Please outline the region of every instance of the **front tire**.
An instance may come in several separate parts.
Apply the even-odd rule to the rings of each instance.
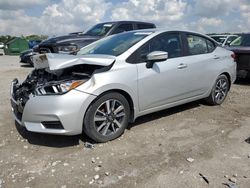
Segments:
[[[125,97],[118,93],[112,92],[114,93],[108,93],[100,97],[90,105],[85,115],[83,129],[87,136],[88,136],[92,139],[97,142],[106,142],[114,139],[118,137],[123,133],[127,126],[130,115],[130,109],[129,104]]]
[[[217,79],[209,96],[206,100],[210,105],[221,105],[224,101],[228,93],[229,89],[229,81],[226,75],[222,74]]]

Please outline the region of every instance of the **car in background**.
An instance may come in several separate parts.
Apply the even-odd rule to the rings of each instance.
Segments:
[[[123,133],[129,122],[133,122],[137,117],[154,112],[200,99],[205,99],[212,105],[220,105],[225,100],[231,85],[236,79],[236,64],[232,56],[233,52],[227,50],[217,45],[215,41],[204,35],[197,33],[185,31],[174,31],[154,29],[153,30],[131,31],[107,37],[93,43],[81,49],[76,56],[64,54],[41,54],[33,56],[35,68],[23,83],[19,83],[15,78],[11,84],[11,102],[15,120],[29,131],[49,134],[70,135],[80,134],[84,132],[91,138],[98,142],[106,142],[118,137]]]
[[[28,64],[32,66],[33,66],[32,56],[38,54],[38,52],[34,52],[34,51],[33,49],[30,49],[26,50],[20,53],[20,63],[23,63]],[[34,47],[36,47],[35,45]]]
[[[42,42],[42,40],[38,39],[32,39],[34,40],[29,40],[28,43],[30,49],[31,49],[35,46],[36,46]]]
[[[4,47],[4,43],[2,42],[0,42],[0,49],[3,49]]]
[[[34,54],[35,55],[39,53],[35,51],[39,51],[35,49],[38,48],[38,44],[39,44],[43,41],[38,39],[36,40],[29,40],[28,43],[30,49],[26,50],[21,52],[19,58],[20,56],[20,63],[23,63],[28,64],[32,66],[33,66],[33,63],[31,58]]]
[[[242,78],[250,78],[250,33],[245,33],[247,34],[243,34],[232,42],[230,44],[227,48],[229,50],[233,51],[235,54],[235,60],[237,63],[237,77]]]
[[[210,35],[210,37],[214,39],[216,41],[222,46],[225,47],[223,46],[228,46],[232,41],[239,37],[238,35]]]
[[[107,36],[124,32],[134,30],[144,29],[155,28],[155,24],[146,22],[132,21],[112,21],[114,22],[110,22],[100,23],[94,26],[85,32],[78,32],[67,34],[69,35],[60,36],[48,39],[39,44],[36,52],[43,53],[65,53],[69,54],[72,53],[76,53],[78,50],[87,45],[102,38]]]

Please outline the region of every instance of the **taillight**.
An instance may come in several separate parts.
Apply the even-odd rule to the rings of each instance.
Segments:
[[[231,55],[232,59],[233,57],[234,62],[236,62],[237,55],[233,52]]]

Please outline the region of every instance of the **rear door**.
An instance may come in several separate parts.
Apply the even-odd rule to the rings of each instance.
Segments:
[[[197,95],[199,95],[203,94],[208,91],[211,87],[211,82],[212,84],[214,79],[217,72],[217,68],[218,64],[221,60],[221,57],[217,54],[215,52],[216,45],[212,41],[207,38],[203,36],[190,33],[186,33],[188,34],[185,34],[188,59],[187,57],[186,62],[192,72],[192,73],[197,76],[192,80],[193,86],[194,84],[197,90]]]

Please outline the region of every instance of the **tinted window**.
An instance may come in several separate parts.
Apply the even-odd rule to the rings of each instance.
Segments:
[[[237,38],[237,36],[230,36],[227,40],[225,44],[225,45],[229,45],[231,42]]]
[[[241,36],[234,40],[230,45],[231,46],[250,46],[250,34],[245,34]]]
[[[102,24],[98,24],[93,27],[89,30],[84,33],[84,34],[92,36],[103,36],[107,34],[113,26],[113,24],[111,23],[100,23]]]
[[[155,26],[151,24],[137,24],[137,29],[142,29],[155,28]]]
[[[211,36],[211,38],[212,38],[216,41],[221,44],[224,43],[225,39],[226,41],[226,36]]]
[[[157,36],[152,39],[145,44],[132,54],[127,60],[130,63],[138,63],[145,62],[147,54],[154,51],[163,51],[168,52],[169,59],[170,58],[179,57],[182,55],[181,42],[179,34],[175,34],[165,33]]]
[[[126,31],[130,31],[133,30],[133,25],[131,24],[122,24],[120,25],[114,30],[113,34],[121,33]]]
[[[85,47],[81,49],[78,53],[79,55],[92,54],[101,54],[117,56],[121,54],[127,50],[135,44],[150,34],[152,33],[150,33],[130,32],[125,32],[127,33],[123,33],[116,35],[104,38]]]
[[[209,52],[207,46],[206,39],[202,37],[194,35],[188,35],[187,38],[188,46],[190,55],[195,55],[207,53]]]
[[[230,43],[230,46],[240,46],[242,42],[242,37],[241,36],[239,37]]]

